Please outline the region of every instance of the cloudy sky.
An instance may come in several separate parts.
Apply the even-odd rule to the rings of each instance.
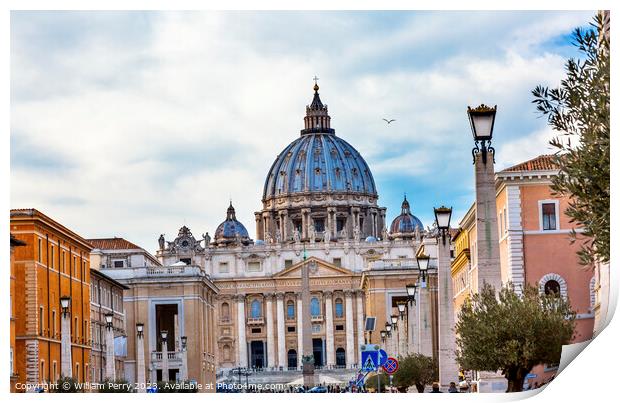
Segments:
[[[587,26],[595,12],[498,12],[11,12],[11,208],[37,208],[88,238],[122,236],[154,252],[160,232],[170,240],[184,223],[197,235],[214,230],[224,218],[231,197],[239,218],[254,235],[254,211],[260,210],[264,179],[276,155],[300,134],[306,105],[312,100],[312,77],[318,74],[321,98],[328,105],[335,132],[359,150],[371,168],[380,196],[380,204],[387,207],[389,220],[398,214],[405,191],[415,213],[427,226],[432,222],[432,206],[454,206],[456,223],[473,202],[472,140],[466,113],[467,105],[498,104],[494,141],[498,170],[550,151],[548,141],[554,135],[533,108],[531,90],[538,84],[557,86],[563,76],[565,59],[576,54],[569,35],[576,26]],[[381,118],[397,119],[388,127]]]

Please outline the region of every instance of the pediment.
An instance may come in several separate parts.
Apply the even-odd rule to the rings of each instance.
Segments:
[[[311,272],[310,277],[335,277],[352,276],[356,274],[351,271],[341,267],[336,266],[323,260],[314,257],[310,257],[305,261],[300,262],[274,275],[274,278],[301,278],[301,270],[304,264],[316,264],[316,270]]]

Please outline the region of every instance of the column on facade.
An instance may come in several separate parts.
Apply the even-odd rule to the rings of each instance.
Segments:
[[[333,293],[330,291],[325,291],[323,294],[325,298],[325,307],[326,337],[326,353],[327,357],[326,362],[328,368],[332,368],[336,364],[335,355],[334,336],[333,313]]]
[[[350,290],[345,290],[346,322],[346,364],[348,368],[352,368],[355,363],[355,359],[354,334],[355,332],[353,324],[353,314],[352,291]]]
[[[260,213],[255,213],[255,221],[256,235],[256,239],[260,239],[264,240],[264,237],[263,228],[261,224],[261,217]],[[205,244],[205,248],[209,247]]]
[[[451,274],[450,239],[449,241],[449,234],[444,241],[438,238],[438,267],[437,271],[438,281],[438,319],[439,341],[439,380],[442,386],[449,386],[450,382],[458,382],[458,366],[455,355],[456,343],[453,303],[453,284]]]
[[[285,331],[285,316],[284,297],[284,293],[276,293],[276,306],[277,328],[278,357],[278,366],[286,369],[288,365],[286,358]]]
[[[72,377],[72,366],[71,331],[71,319],[69,313],[63,313],[61,318],[61,375],[67,377]]]
[[[297,331],[298,341],[297,356],[298,358],[297,365],[300,370],[302,366],[303,348],[303,329],[302,310],[303,304],[301,296],[301,292],[296,294],[297,300],[297,307],[296,311],[297,321]]]
[[[245,299],[245,295],[237,295],[237,319],[238,347],[237,351],[238,353],[238,363],[240,367],[247,367],[248,365],[247,349],[246,334],[246,330]]]
[[[273,299],[274,295],[270,293],[265,295],[266,303],[266,311],[267,351],[267,368],[272,368],[276,366],[275,361],[275,347],[273,319]]]
[[[308,237],[308,225],[310,209],[303,209],[301,210],[302,220],[302,238],[305,239]]]
[[[356,361],[361,362],[361,345],[365,344],[364,335],[365,335],[364,328],[364,290],[356,290],[356,298],[357,320],[357,347],[356,351],[358,356]]]
[[[136,381],[138,385],[137,391],[140,393],[145,393],[146,377],[145,359],[144,352],[144,334],[137,334],[136,341]]]
[[[292,237],[289,233],[290,228],[289,221],[288,210],[284,210],[282,213],[282,220],[281,218],[282,226],[282,239],[283,241],[287,240]]]

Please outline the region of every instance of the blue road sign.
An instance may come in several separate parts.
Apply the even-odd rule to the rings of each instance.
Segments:
[[[374,371],[377,369],[378,357],[378,350],[368,350],[362,351],[361,360],[361,366],[364,371]]]
[[[537,374],[528,373],[525,377],[525,379],[533,379],[537,377]]]
[[[380,349],[378,353],[378,366],[383,366],[386,362],[388,358],[388,356],[385,350],[381,349]]]
[[[157,387],[155,386],[151,386],[153,387],[147,387],[146,390],[147,393],[157,393]]]

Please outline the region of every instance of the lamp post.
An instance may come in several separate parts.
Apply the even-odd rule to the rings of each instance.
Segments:
[[[72,362],[71,339],[71,321],[69,309],[71,300],[71,298],[67,296],[62,296],[60,299],[60,305],[62,310],[61,327],[61,376],[72,377]]]
[[[115,316],[111,312],[104,315],[105,319],[106,327],[106,364],[105,368],[106,374],[105,373],[106,378],[112,381],[116,380],[115,369],[114,340],[113,317]]]
[[[385,330],[381,330],[380,333],[382,343],[386,343],[385,342],[387,335],[387,331]]]
[[[452,382],[458,380],[458,368],[455,357],[456,341],[454,329],[453,292],[453,283],[451,277],[451,263],[450,244],[451,238],[449,232],[452,209],[443,206],[434,209],[437,231],[437,269],[439,317],[439,380],[442,386],[446,387]]]
[[[416,293],[418,287],[416,283],[410,283],[406,285],[407,299],[408,304],[407,311],[407,350],[408,354],[413,353],[418,353],[420,348],[416,348],[416,343],[419,339],[417,317],[418,317],[417,312],[418,308],[416,305]]]
[[[169,382],[169,376],[168,353],[167,342],[168,330],[161,330],[160,334],[161,338],[162,363],[162,382]]]
[[[497,213],[495,179],[494,165],[495,159],[495,150],[490,146],[493,135],[497,106],[491,107],[482,104],[475,108],[468,107],[467,111],[474,142],[472,152],[475,168],[475,185],[476,199],[475,203],[476,229],[476,258],[477,268],[476,272],[478,277],[476,283],[481,288],[485,282],[489,284],[498,292],[502,285],[501,280],[499,253],[499,237],[497,225]],[[487,152],[492,152],[492,159],[487,163]]]
[[[475,145],[474,149],[472,150],[472,154],[475,164],[476,154],[481,154],[483,163],[486,164],[487,160],[487,151],[493,153],[493,162],[495,152],[494,148],[490,146],[492,137],[497,106],[491,107],[482,104],[475,108],[468,107],[468,115],[471,127]]]
[[[426,288],[426,280],[430,258],[431,257],[425,254],[421,253],[416,256],[416,258],[420,275],[420,287],[422,288]]]
[[[184,381],[188,379],[188,367],[187,346],[187,336],[182,336],[181,339],[181,343],[182,365],[182,369],[181,367],[182,372],[180,378],[181,381]]]
[[[398,319],[398,315],[394,314],[390,316],[394,336],[391,341],[392,347],[392,352],[398,356],[399,354],[398,347],[399,349],[399,338]]]
[[[398,311],[401,324],[399,331],[399,354],[406,356],[408,355],[408,340],[409,326],[406,315],[407,304],[404,300],[400,300],[397,304]]]
[[[145,357],[144,354],[144,324],[139,321],[136,325],[136,378],[138,385],[137,389],[138,393],[145,393],[146,381]]]

